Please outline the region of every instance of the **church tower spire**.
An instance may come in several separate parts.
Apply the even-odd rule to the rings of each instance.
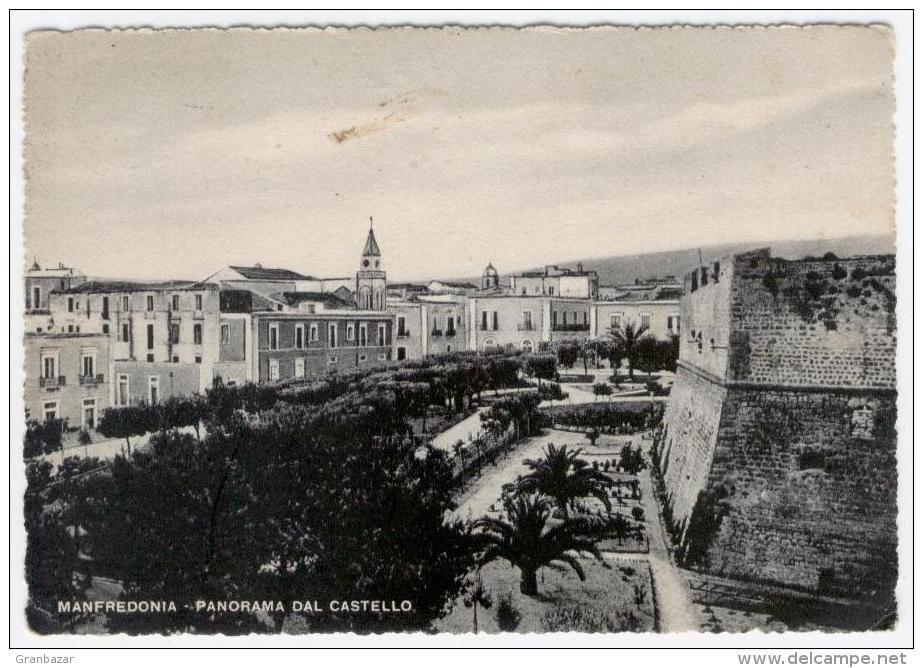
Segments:
[[[384,310],[386,303],[386,274],[383,268],[381,251],[374,234],[373,219],[370,215],[370,225],[360,262],[360,268],[356,276],[356,306],[361,310]]]

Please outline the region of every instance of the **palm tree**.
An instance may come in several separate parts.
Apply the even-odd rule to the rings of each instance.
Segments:
[[[596,544],[604,535],[603,523],[586,518],[549,526],[550,510],[548,500],[540,495],[516,496],[504,500],[505,519],[484,516],[473,524],[486,546],[479,562],[483,565],[497,559],[505,559],[521,571],[520,590],[523,594],[534,596],[538,593],[536,576],[538,569],[544,566],[563,568],[559,562],[571,567],[582,582],[586,575],[577,557],[580,553],[589,553],[598,559],[602,558]]]
[[[622,352],[623,356],[627,359],[629,367],[629,376],[631,380],[634,380],[633,372],[635,363],[643,340],[651,338],[648,333],[648,326],[644,325],[636,325],[633,321],[624,326],[614,326],[610,328],[610,334],[614,343]]]
[[[611,478],[592,468],[586,460],[580,458],[581,449],[568,450],[566,444],[558,448],[549,443],[542,458],[523,462],[532,470],[517,480],[517,491],[524,493],[541,493],[553,499],[562,512],[565,520],[569,520],[568,506],[576,499],[592,496],[600,500],[609,512],[612,507],[606,490],[613,485]]]

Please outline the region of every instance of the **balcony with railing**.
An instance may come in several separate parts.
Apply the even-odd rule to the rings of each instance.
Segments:
[[[48,376],[39,378],[40,383],[40,387],[51,389],[66,385],[66,376]]]
[[[157,316],[157,312],[152,310],[148,310],[144,312],[144,319],[147,320],[155,320]]]
[[[409,337],[410,335],[409,331],[405,330],[398,330],[396,333],[396,338],[400,339],[404,339]]]
[[[446,338],[450,338],[455,337],[456,333],[456,329],[450,329],[446,330],[445,335]]]
[[[552,325],[552,331],[576,332],[583,331],[589,331],[589,323],[557,323]]]
[[[100,384],[104,383],[104,374],[91,374],[89,375],[83,375],[79,376],[79,382],[81,386],[94,387]]]
[[[517,324],[517,331],[534,331],[534,327],[533,323],[529,322],[521,323]]]
[[[431,332],[431,336],[436,337],[442,337],[444,334],[443,330],[439,329],[433,329]]]

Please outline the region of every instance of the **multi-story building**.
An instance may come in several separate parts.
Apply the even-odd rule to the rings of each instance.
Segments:
[[[152,283],[134,283],[118,281],[90,281],[63,292],[53,292],[50,300],[54,331],[60,333],[95,333],[110,336],[109,355],[113,363],[112,404],[123,405],[139,401],[155,402],[162,398],[202,391],[211,384],[218,352],[219,318],[219,290],[217,285],[176,281]]]
[[[598,295],[599,284],[597,272],[592,270],[584,271],[582,264],[578,264],[575,270],[554,265],[546,265],[543,271],[533,272],[526,272],[510,277],[510,289],[512,293],[521,296],[546,296],[569,297],[587,299],[596,299]]]
[[[590,316],[594,337],[603,338],[611,334],[613,328],[623,328],[633,323],[636,328],[642,327],[646,328],[646,333],[664,341],[680,334],[680,310],[679,301],[675,299],[633,301],[625,300],[593,302],[590,308]]]
[[[61,263],[56,267],[42,269],[36,260],[27,272],[24,279],[25,297],[25,332],[46,332],[54,325],[50,321],[50,296],[52,292],[68,290],[81,284],[86,281],[86,276],[74,268],[66,267]]]
[[[541,297],[527,297],[512,295],[499,295],[493,296],[471,298],[468,303],[468,349],[480,351],[497,347],[507,347],[527,351],[537,351],[542,347],[541,343],[550,341],[550,299]]]
[[[24,396],[26,413],[29,417],[41,421],[52,419],[65,419],[69,428],[95,429],[100,414],[110,403],[110,379],[109,336],[97,333],[70,333],[26,332],[24,341],[25,355],[25,373]]]

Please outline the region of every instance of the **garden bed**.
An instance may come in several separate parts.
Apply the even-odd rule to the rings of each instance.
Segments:
[[[524,595],[519,592],[520,571],[502,559],[481,568],[481,580],[492,602],[491,609],[478,608],[479,632],[497,633],[507,630],[520,633],[557,632],[649,632],[655,630],[655,621],[650,570],[645,561],[598,560],[580,557],[579,561],[586,574],[586,580],[582,582],[572,570],[558,571],[547,567],[540,569],[538,577],[539,594],[534,597]],[[435,622],[434,627],[437,632],[460,633],[473,633],[473,611],[459,598],[447,616]],[[501,606],[500,600],[508,596],[509,606]],[[497,614],[505,607],[514,614]]]

